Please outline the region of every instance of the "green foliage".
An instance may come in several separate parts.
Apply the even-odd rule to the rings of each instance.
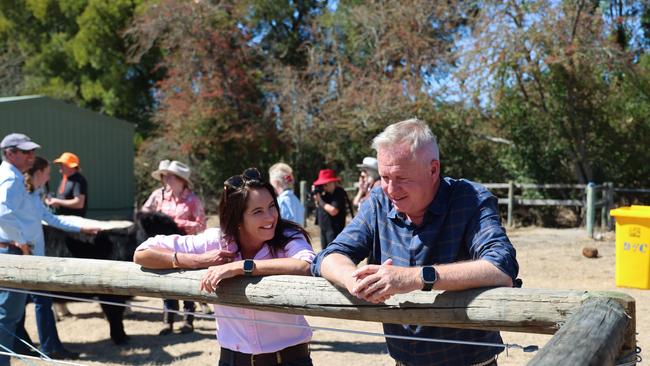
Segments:
[[[105,1],[101,0],[21,1],[0,1],[0,40],[17,45],[24,62],[19,66],[23,76],[16,88],[18,94],[43,94],[75,103],[138,124],[139,131],[146,131],[153,100],[149,89],[160,75],[153,72],[157,50],[152,50],[153,57],[143,58],[139,64],[128,63],[125,43],[121,33],[131,21],[134,12],[140,1],[125,0]]]
[[[296,1],[52,0],[0,0],[0,93],[7,94],[41,93],[138,123],[136,172],[140,203],[156,184],[149,175],[161,159],[172,158],[191,164],[195,188],[211,208],[221,190],[223,180],[251,165],[264,170],[279,159],[293,166],[297,180],[313,181],[320,168],[333,168],[351,184],[357,177],[356,163],[373,152],[370,148],[371,139],[389,124],[415,116],[427,122],[438,137],[444,174],[486,182],[512,179],[525,182],[558,183],[613,181],[623,186],[650,186],[650,151],[645,146],[650,137],[650,59],[647,54],[650,7],[643,2],[543,1],[474,2],[409,0],[402,2],[341,0],[333,13],[325,0]],[[433,79],[444,87],[431,88]],[[452,95],[457,86],[462,93]]]

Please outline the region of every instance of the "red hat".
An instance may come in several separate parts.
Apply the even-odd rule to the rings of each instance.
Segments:
[[[319,171],[319,175],[317,180],[313,182],[313,185],[322,185],[326,184],[330,182],[338,181],[342,180],[338,177],[336,177],[335,171],[332,169],[324,169]]]

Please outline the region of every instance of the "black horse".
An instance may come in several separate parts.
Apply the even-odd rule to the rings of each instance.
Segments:
[[[84,258],[124,261],[132,261],[136,247],[149,237],[162,234],[163,235],[181,234],[182,232],[172,218],[162,213],[149,213],[141,212],[135,215],[134,225],[124,228],[109,229],[100,231],[97,235],[89,235],[65,232],[47,225],[43,226],[45,237],[45,248],[46,256]],[[125,307],[114,305],[100,304],[110,326],[110,336],[115,344],[124,344],[129,340],[124,330],[123,321]],[[78,297],[95,297],[102,301],[106,301],[125,304],[129,297],[127,296],[102,294],[93,295],[64,293]]]

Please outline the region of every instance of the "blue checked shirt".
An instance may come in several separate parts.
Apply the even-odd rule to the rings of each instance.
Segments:
[[[312,263],[312,274],[320,277],[320,268],[323,258],[332,253],[341,253],[352,259],[356,264],[368,257],[368,264],[381,264],[391,257],[395,266],[419,266],[482,259],[490,262],[514,280],[519,272],[515,250],[506,235],[498,214],[497,200],[484,186],[462,179],[447,178],[441,179],[439,190],[426,211],[422,225],[416,227],[404,214],[397,212],[388,198],[380,188],[373,189],[370,198],[363,202],[357,215],[353,220],[326,249],[319,253]],[[386,338],[388,350],[393,358],[407,365],[468,365],[486,360],[504,350],[499,347],[475,346]],[[396,324],[384,324],[385,334],[494,343],[503,343],[499,332]]]

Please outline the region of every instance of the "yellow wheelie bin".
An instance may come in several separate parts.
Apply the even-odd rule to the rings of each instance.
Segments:
[[[615,217],[616,221],[616,287],[627,287],[645,289],[650,289],[650,206],[645,206],[631,205],[633,206],[614,209],[610,211],[611,216]]]

